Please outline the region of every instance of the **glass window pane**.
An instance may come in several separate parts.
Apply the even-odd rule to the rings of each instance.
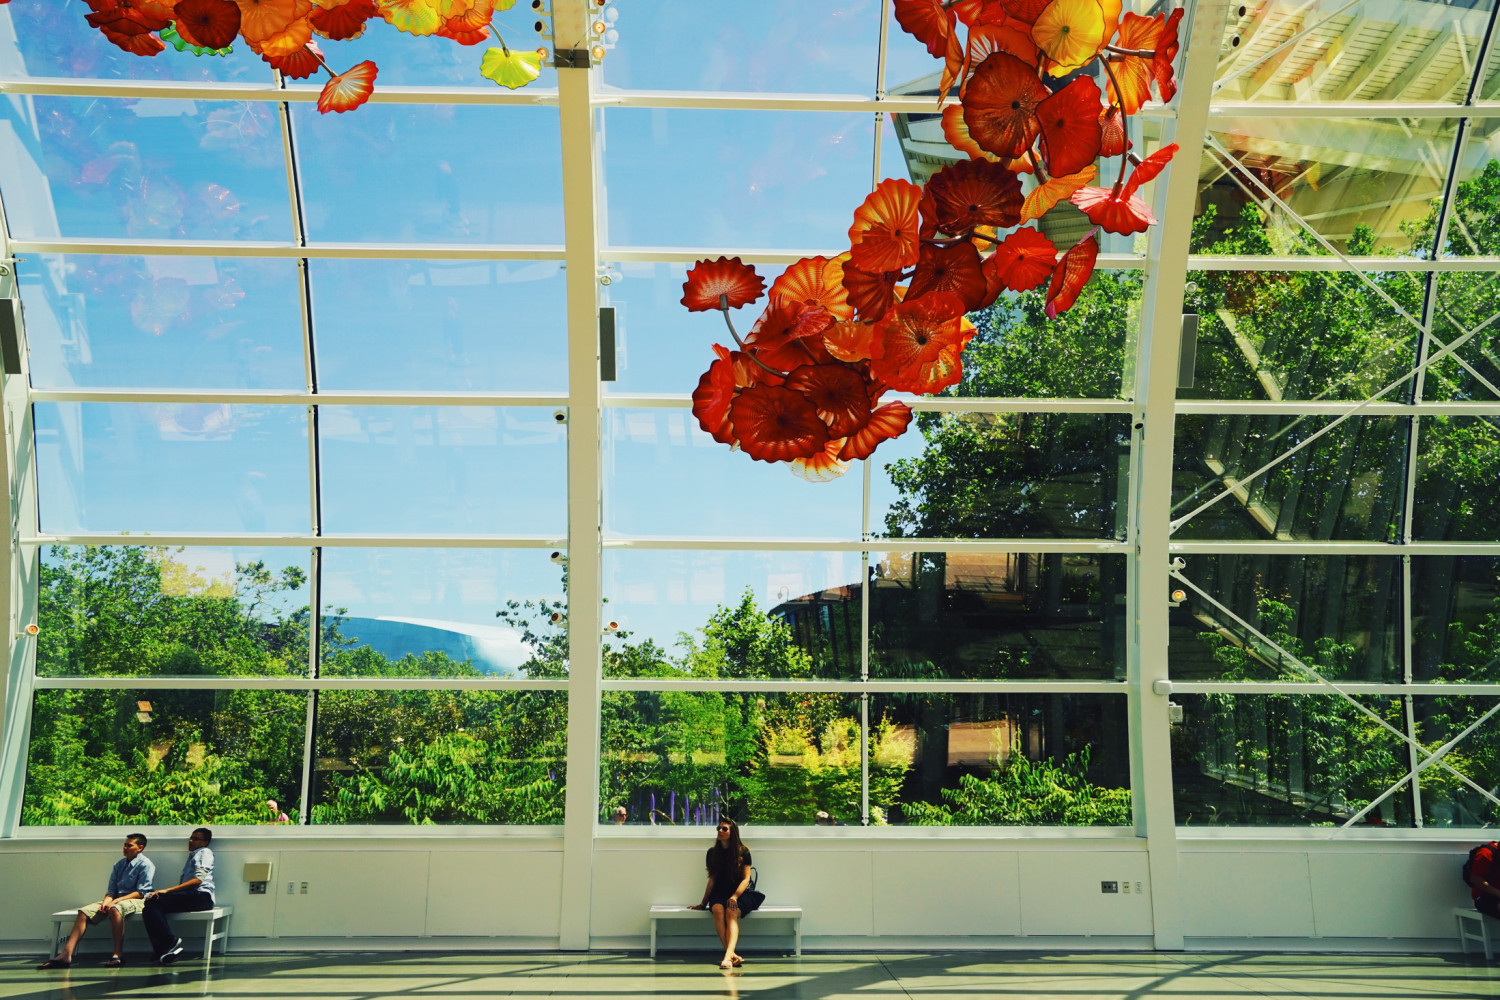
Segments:
[[[606,640],[605,677],[848,678],[860,676],[862,560],[858,552],[709,552],[646,550],[605,550],[603,564],[606,620],[617,622],[621,631]]]
[[[870,637],[870,676],[893,679],[1007,679],[1038,678],[1080,680],[1124,679],[1126,666],[1125,557],[1078,554],[887,552],[871,554]]]
[[[0,10],[0,75],[7,79],[38,77],[119,80],[229,81],[270,86],[273,82],[272,69],[244,44],[237,42],[227,56],[196,56],[190,51],[177,52],[170,48],[155,57],[143,58],[123,51],[86,22],[88,11],[84,6],[23,3]]]
[[[561,825],[566,778],[566,692],[434,691],[325,691],[318,693],[311,821],[319,825],[366,824],[464,824]]]
[[[1386,253],[1427,258],[1434,254],[1434,225],[1453,155],[1455,123],[1444,119],[1272,118],[1219,116],[1211,121],[1210,138],[1229,153],[1227,158],[1210,144],[1201,160],[1197,228],[1203,252],[1246,255],[1328,253],[1316,237],[1321,236],[1341,252],[1354,256]],[[1268,187],[1288,207],[1284,210],[1265,196]]]
[[[1500,181],[1500,122],[1485,117],[1467,120],[1463,149],[1459,162],[1458,182],[1442,249],[1445,256],[1472,256],[1500,254],[1500,226],[1497,222],[1496,188]],[[1486,88],[1493,97],[1500,88],[1500,72],[1496,72]],[[1492,50],[1491,65],[1500,68],[1500,48]]]
[[[552,677],[566,674],[566,616],[562,556],[550,560],[546,550],[363,548],[327,547],[322,550],[320,589],[323,645],[320,666],[321,676],[414,676],[447,677],[510,676]]]
[[[1500,805],[1494,801],[1494,789],[1500,785],[1500,726],[1493,716],[1481,722],[1483,715],[1495,708],[1496,699],[1490,698],[1436,696],[1412,698],[1412,709],[1419,738],[1430,751],[1445,746],[1477,722],[1477,728],[1466,736],[1436,764],[1421,771],[1420,790],[1424,826],[1447,827],[1491,827],[1500,819]]]
[[[1403,418],[1351,418],[1252,481],[1240,486],[1241,479],[1289,451],[1331,421],[1331,416],[1178,416],[1172,517],[1184,517],[1234,484],[1227,496],[1180,527],[1178,538],[1258,538],[1391,541],[1399,536],[1408,421]]]
[[[1126,706],[1124,697],[1058,694],[871,695],[871,799],[874,824],[876,761],[883,762],[881,781],[895,793],[882,794],[885,817],[895,824],[950,826],[1129,826],[1132,822]]]
[[[566,311],[563,271],[557,262],[357,260],[310,260],[309,264],[319,387],[326,390],[487,391],[564,392],[567,387]]]
[[[874,120],[871,115],[803,112],[618,108],[604,112],[608,144],[603,170],[608,190],[608,244],[612,246],[705,247],[742,246],[804,250],[847,246],[853,211],[870,191]]]
[[[319,416],[323,528],[335,534],[466,534],[499,535],[538,534],[560,537],[566,533],[566,430],[549,409],[529,408],[371,406],[363,407],[321,406]]]
[[[1500,661],[1494,654],[1500,646],[1500,604],[1500,560],[1478,556],[1412,556],[1412,587],[1413,682],[1500,683]]]
[[[1170,669],[1175,680],[1308,682],[1315,680],[1246,628],[1252,627],[1328,679],[1399,683],[1403,678],[1400,605],[1402,582],[1399,558],[1368,556],[1320,556],[1194,555],[1186,557],[1185,575],[1245,623],[1238,622],[1188,588],[1186,599],[1171,612]]]
[[[1427,276],[1403,272],[1378,272],[1367,277],[1406,312],[1405,316],[1358,275],[1343,269],[1328,272],[1190,271],[1186,309],[1199,315],[1193,387],[1178,389],[1179,399],[1366,399],[1413,368]],[[1402,387],[1389,393],[1386,399],[1405,399]]]
[[[881,6],[877,0],[859,0],[811,5],[795,0],[775,0],[732,8],[686,0],[627,6],[620,20],[613,19],[619,8],[606,8],[604,16],[620,40],[603,62],[604,79],[610,86],[637,89],[843,93],[871,94],[874,89]]]
[[[24,307],[31,382],[38,388],[95,387],[282,389],[299,391],[305,387],[299,281],[295,260],[174,256],[40,255],[16,264]]]
[[[1473,330],[1481,331],[1462,342],[1452,353],[1430,364],[1423,380],[1423,395],[1426,400],[1474,400],[1492,402],[1500,399],[1500,358],[1496,357],[1492,325],[1500,306],[1500,277],[1492,271],[1443,273],[1433,275],[1436,298],[1429,356],[1464,338]],[[1500,227],[1500,216],[1491,221]],[[1500,182],[1500,170],[1495,177]]]
[[[41,552],[36,669],[38,676],[306,676],[308,660],[309,551],[296,548],[222,548],[146,546],[50,546]]]
[[[1420,420],[1414,505],[1413,536],[1416,540],[1449,541],[1500,541],[1500,496],[1494,488],[1500,468],[1500,418],[1440,416]]]
[[[796,693],[666,692],[655,693],[607,691],[602,700],[600,795],[601,823],[607,822],[617,807],[625,807],[627,822],[663,826],[712,826],[724,814],[743,824],[810,826],[824,822],[858,826],[861,816],[861,741],[859,698],[853,695]],[[872,806],[877,801],[872,772]],[[747,830],[747,847],[757,847]]]
[[[1331,8],[1319,6],[1248,5],[1230,19],[1225,40],[1234,42],[1229,56],[1219,61],[1220,100],[1253,100],[1259,102],[1356,101],[1416,101],[1462,103],[1468,87],[1475,52],[1480,51],[1491,4],[1483,0],[1453,6],[1406,3],[1390,5],[1366,1]]]
[[[126,827],[211,825],[226,826],[297,823],[308,694],[284,691],[40,690],[34,694],[22,821],[25,826],[105,825]]]
[[[299,162],[307,238],[321,242],[351,242],[530,245],[562,243],[560,140],[557,112],[552,108],[369,104],[332,122],[311,103],[291,105]],[[524,171],[512,178],[496,166],[516,162],[519,154]]]
[[[288,241],[292,236],[286,162],[274,103],[33,96],[0,108],[0,146],[0,182],[5,193],[7,222],[12,238],[83,237],[87,238]]]
[[[1173,698],[1183,706],[1183,722],[1174,724],[1171,735],[1176,822],[1186,826],[1342,826],[1408,773],[1407,744],[1345,698],[1329,695],[1178,695]],[[1387,797],[1359,821],[1364,826],[1411,826],[1410,795],[1400,792]],[[1358,703],[1401,732],[1406,718],[1401,698],[1361,698]]]
[[[303,407],[188,403],[141,404],[34,403],[37,451],[38,503],[41,529],[50,533],[132,531],[294,533],[310,529],[306,411]]]
[[[1109,414],[975,413],[955,414],[920,413],[905,436],[883,443],[872,457],[871,530],[877,537],[1017,538],[1022,537],[1089,538],[1123,537],[1130,425],[1128,416]]]
[[[610,408],[604,412],[604,537],[660,536],[685,537],[859,539],[860,531],[861,477],[859,463],[852,463],[846,475],[828,483],[810,483],[795,476],[787,464],[754,462],[745,454],[713,441],[687,409],[642,409]],[[663,503],[663,498],[679,498],[679,502]]]

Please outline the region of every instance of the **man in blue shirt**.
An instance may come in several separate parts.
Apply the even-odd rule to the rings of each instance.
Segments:
[[[182,940],[171,931],[168,914],[212,909],[215,905],[213,872],[214,857],[210,847],[213,833],[205,827],[193,830],[188,843],[189,852],[178,885],[147,893],[143,918],[156,960],[163,964],[172,964],[183,952]]]
[[[41,965],[43,969],[66,968],[71,965],[75,948],[89,924],[109,919],[113,940],[113,953],[107,963],[108,967],[117,967],[122,964],[125,917],[144,911],[144,897],[153,888],[154,864],[142,854],[147,844],[146,835],[131,832],[125,839],[122,851],[123,856],[112,868],[105,895],[100,901],[80,907],[72,929],[60,951]]]

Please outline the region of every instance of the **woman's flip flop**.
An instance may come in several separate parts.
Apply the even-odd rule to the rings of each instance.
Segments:
[[[64,960],[56,958],[50,958],[38,966],[39,970],[62,969],[66,969],[71,967],[72,962],[69,960]]]

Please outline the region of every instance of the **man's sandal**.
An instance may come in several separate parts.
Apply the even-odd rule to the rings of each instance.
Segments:
[[[117,955],[112,955],[105,963],[105,968],[119,968],[124,964],[122,958]]]
[[[53,957],[45,961],[38,966],[38,970],[63,969],[71,968],[72,961]]]

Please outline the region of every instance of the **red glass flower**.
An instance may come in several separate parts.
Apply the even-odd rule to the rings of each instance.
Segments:
[[[331,111],[342,113],[355,109],[367,101],[373,91],[373,84],[377,74],[377,66],[373,61],[365,60],[344,73],[334,76],[324,87],[318,98],[317,105],[320,112],[325,114]]]
[[[689,311],[708,311],[721,309],[721,296],[727,296],[727,308],[737,308],[752,303],[760,298],[764,290],[764,281],[752,266],[744,264],[739,257],[729,258],[721,257],[716,260],[700,260],[687,272],[682,303]]]
[[[1037,110],[1048,97],[1048,91],[1041,82],[1034,67],[1006,52],[998,52],[985,59],[975,71],[966,88],[963,106],[963,118],[971,138],[982,149],[1000,157],[1013,158],[1021,156],[1032,144],[1038,132]]]
[[[825,447],[829,439],[827,427],[810,401],[800,393],[783,387],[762,384],[743,389],[730,405],[729,418],[742,449],[754,460],[772,462],[812,457]]]
[[[786,388],[802,393],[813,405],[828,428],[831,437],[844,437],[864,426],[872,413],[865,379],[854,370],[842,364],[801,365],[789,373],[784,384]]]
[[[908,181],[893,179],[882,180],[854,213],[854,222],[849,231],[852,261],[857,268],[870,272],[900,270],[911,266],[917,262],[920,219],[918,209],[923,190]]]
[[[1081,75],[1037,106],[1037,117],[1042,134],[1043,146],[1048,172],[1053,175],[1074,173],[1093,163],[1098,157],[1102,140],[1099,116],[1101,92],[1092,78]]]
[[[907,404],[897,401],[881,406],[872,412],[869,419],[861,429],[847,438],[839,455],[842,460],[866,459],[881,442],[900,436],[909,427],[913,414]]]
[[[918,393],[935,392],[957,383],[963,375],[960,357],[964,341],[962,301],[950,292],[935,292],[896,306],[879,325],[883,346],[883,356],[870,362],[872,374],[893,389]]]
[[[1089,235],[1065,253],[1054,269],[1046,296],[1046,314],[1051,320],[1071,307],[1092,274],[1099,249],[1098,243],[1092,230]]]
[[[336,0],[324,0],[324,5],[310,15],[309,19],[315,32],[331,40],[346,40],[361,36],[368,20],[377,16],[378,12],[373,0],[351,0],[341,3]],[[327,6],[329,2],[337,5]]]
[[[963,241],[945,245],[925,244],[906,297],[908,303],[932,293],[945,292],[954,294],[962,301],[965,312],[980,308],[985,304],[987,285],[978,251],[971,242]]]
[[[1056,248],[1048,238],[1033,228],[1025,227],[1017,230],[1005,239],[985,263],[986,267],[1005,288],[1014,291],[1024,291],[1036,287],[1049,278],[1056,261]]]
[[[239,34],[241,18],[240,7],[231,0],[178,0],[174,11],[176,28],[181,37],[191,44],[213,49],[220,49],[231,45]]]
[[[957,162],[944,167],[928,182],[927,191],[932,196],[936,211],[936,229],[951,235],[965,234],[980,226],[1011,227],[1017,224],[1022,203],[1020,184],[1014,173],[999,164],[986,159],[971,159]]]

